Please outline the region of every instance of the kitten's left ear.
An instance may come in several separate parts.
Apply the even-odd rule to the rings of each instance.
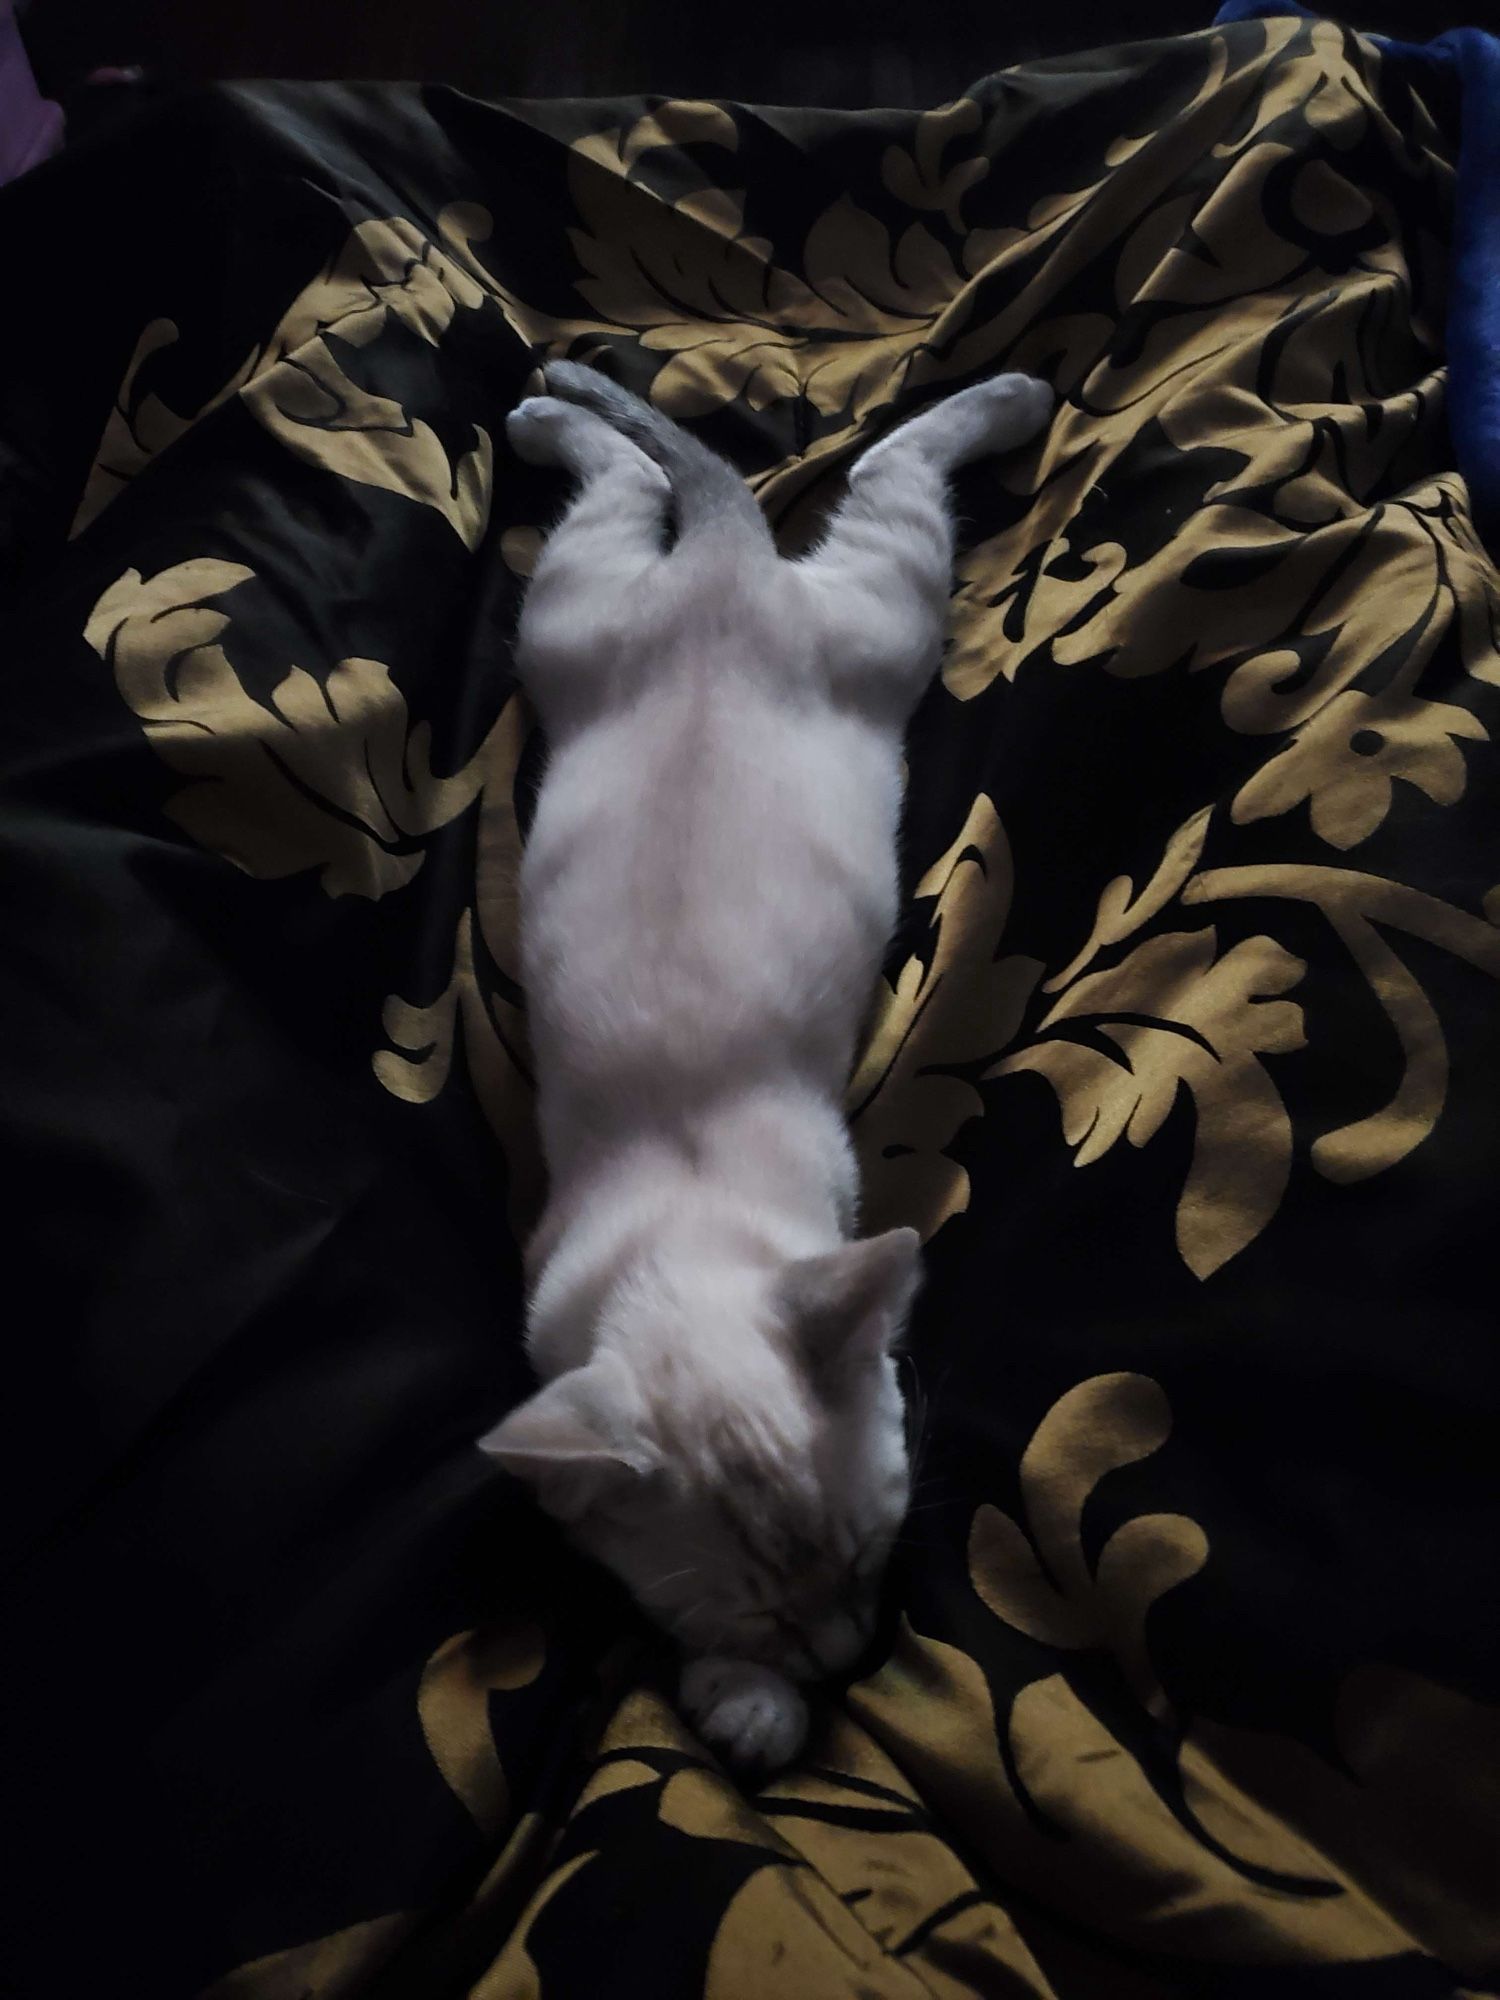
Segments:
[[[888,1354],[902,1334],[908,1312],[921,1280],[920,1239],[916,1229],[902,1227],[791,1264],[783,1274],[783,1300],[810,1360],[819,1367],[846,1360],[870,1359]]]
[[[480,1448],[506,1469],[532,1486],[547,1511],[562,1521],[574,1521],[655,1466],[655,1455],[630,1418],[636,1394],[627,1367],[607,1352],[547,1383],[478,1441]]]

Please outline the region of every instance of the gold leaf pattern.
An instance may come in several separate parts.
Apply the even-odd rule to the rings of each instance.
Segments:
[[[232,621],[216,602],[254,577],[243,565],[196,558],[145,578],[131,569],[100,596],[84,631],[163,762],[192,781],[165,809],[192,838],[255,877],[272,880],[316,869],[326,894],[376,900],[410,883],[422,867],[426,838],[478,804],[474,904],[458,921],[452,976],[443,994],[423,1005],[389,994],[381,1014],[387,1042],[371,1056],[375,1077],[392,1095],[410,1103],[430,1103],[447,1083],[460,1032],[471,1086],[507,1157],[512,1212],[521,1227],[539,1199],[540,1177],[524,1016],[514,990],[520,844],[512,791],[528,728],[518,696],[507,701],[481,748],[462,770],[441,778],[430,769],[430,727],[410,721],[403,696],[380,661],[341,660],[320,680],[299,666],[288,669],[266,704],[251,697],[218,641]],[[500,983],[482,972],[475,941],[506,979]]]
[[[156,455],[236,394],[264,427],[304,461],[354,481],[400,494],[440,513],[470,550],[478,544],[488,517],[492,470],[492,441],[476,424],[474,447],[453,465],[430,425],[409,415],[394,399],[364,390],[348,377],[328,343],[330,333],[346,348],[367,348],[393,319],[430,346],[438,346],[459,308],[476,309],[495,289],[476,280],[470,242],[490,231],[489,215],[469,204],[452,204],[439,219],[439,235],[458,255],[445,255],[405,217],[360,222],[320,274],[293,301],[268,339],[191,418],[176,417],[155,394],[137,388],[142,366],[178,337],[172,321],[154,320],[142,335],[95,458],[73,526],[78,534]]]
[[[1123,942],[1143,924],[1161,912],[1180,891],[1201,857],[1211,812],[1206,807],[1190,817],[1170,838],[1155,872],[1137,897],[1130,877],[1116,876],[1100,895],[1094,927],[1081,951],[1056,975],[1045,982],[1042,990],[1049,994],[1065,988],[1087,968],[1102,949]]]
[[[153,356],[179,340],[179,329],[171,319],[153,319],[141,333],[112,408],[69,532],[78,535],[148,463],[204,418],[234,396],[253,368],[256,357],[253,351],[239,371],[190,417],[180,417],[150,391],[138,388],[141,371]]]
[[[493,470],[490,434],[476,424],[474,446],[453,464],[431,426],[407,413],[394,399],[364,390],[348,377],[327,341],[330,334],[346,346],[367,347],[393,318],[432,347],[438,345],[459,307],[474,309],[487,296],[460,263],[444,256],[410,223],[399,217],[356,226],[345,248],[287,313],[239,396],[270,434],[305,461],[361,484],[383,488],[437,511],[470,550],[476,547],[487,523]]]
[[[859,1922],[809,1871],[762,1868],[753,1873],[728,1903],[714,1937],[704,1988],[704,2000],[727,2000],[751,1992],[775,1992],[789,2000],[920,2000],[927,1988],[872,1941]]]
[[[1235,819],[1242,824],[1290,810],[1305,799],[1310,802],[1312,829],[1329,845],[1346,851],[1379,829],[1389,811],[1395,779],[1412,784],[1438,805],[1454,804],[1462,795],[1467,777],[1459,739],[1488,741],[1488,730],[1468,709],[1384,691],[1379,697],[1348,689],[1335,696],[1298,731],[1284,751],[1242,787],[1232,807]]]
[[[398,1912],[355,1924],[317,1940],[277,1951],[248,1962],[202,1990],[197,2000],[344,2000],[362,1990],[370,1978],[378,1972],[418,1921],[414,1915]]]
[[[724,2000],[778,1993],[1157,1999],[1224,1980],[1484,1991],[1498,1960],[1493,1706],[1358,1652],[1340,1617],[1377,1568],[1382,1629],[1454,1661],[1470,1607],[1439,1631],[1402,1550],[1372,1561],[1341,1478],[1346,1420],[1315,1325],[1293,1328],[1312,1363],[1258,1374],[1213,1332],[1281,1301],[1276,1257],[1318,1255],[1351,1299],[1386,1282],[1385,1219],[1408,1206],[1473,1203],[1473,1153],[1444,1146],[1486,1085],[1476,1053],[1500,964],[1493,812],[1500,587],[1446,442],[1442,327],[1453,140],[1379,54],[1332,24],[1280,19],[1210,31],[1148,54],[1012,77],[922,116],[840,120],[695,102],[463,108],[494,137],[470,154],[456,116],[426,162],[399,152],[402,216],[366,212],[341,182],[346,235],[300,290],[236,333],[227,378],[204,397],[204,323],[150,299],[74,525],[80,529],[194,430],[270,436],[293,494],[431,529],[467,588],[481,560],[526,575],[551,491],[512,466],[490,557],[492,391],[469,359],[492,338],[509,381],[547,352],[607,353],[667,411],[739,430],[778,525],[810,530],[844,459],[920,394],[1000,368],[1036,366],[1060,387],[1059,418],[1034,449],[968,473],[950,645],[912,738],[914,905],[849,1093],[874,1228],[915,1221],[932,1246],[931,1351],[967,1371],[934,1422],[935,1471],[962,1500],[914,1515],[910,1605],[888,1660],[823,1708],[809,1763],[746,1797],[710,1766],[630,1627],[550,1758],[508,1732],[543,1705],[490,1698],[554,1667],[519,1620],[417,1646],[391,1735],[424,1731],[412,1880],[431,1883],[429,1837],[468,1839],[442,1904],[350,1925],[349,1883],[329,1874],[327,1939],[267,1903],[262,1954],[209,1990],[219,2000],[411,1989],[551,2000],[577,1987],[569,1952],[604,1931],[632,1977],[680,1979],[658,1884],[700,1925],[690,1977]],[[525,710],[503,696],[459,770],[434,772],[424,717],[452,695],[401,650],[407,620],[449,615],[419,561],[404,566],[383,659],[256,660],[255,593],[287,582],[243,533],[195,544],[245,555],[183,561],[161,518],[80,597],[77,620],[176,788],[166,809],[185,833],[266,883],[305,874],[371,935],[413,911],[452,960],[368,995],[373,1084],[411,1107],[470,1090],[505,1152],[513,1225],[523,1229],[540,1183],[515,940]],[[1206,1311],[1114,1314],[1108,1259],[1080,1278],[1069,1228],[1117,1175],[1166,1294],[1196,1276]],[[1414,1451],[1461,1448],[1462,1324],[1438,1371],[1361,1326],[1361,1395],[1410,1397]],[[1011,1512],[967,1483],[1006,1452],[1009,1385],[1050,1404],[1020,1458]],[[1473,1529],[1451,1485],[1411,1501],[1460,1600]],[[1274,1686],[1215,1676],[1209,1619],[1275,1659]],[[1270,1542],[1297,1628],[1268,1635],[1255,1557]],[[1047,1204],[1030,1244],[1005,1206],[1027,1173]],[[1318,1745],[1235,1719],[1270,1712],[1325,1719]],[[151,519],[148,487],[76,559]],[[1439,1296],[1393,1286],[1392,1320],[1441,1313]],[[1019,1323],[1007,1350],[991,1340],[996,1287]],[[1276,1508],[1302,1477],[1299,1545]],[[452,197],[455,157],[491,206]],[[372,1763],[371,1796],[410,1778]],[[986,1253],[993,1221],[1020,1273]],[[523,184],[535,227],[509,226]]]
[[[506,1827],[510,1817],[510,1795],[490,1727],[488,1701],[491,1690],[513,1691],[531,1683],[543,1669],[544,1643],[540,1630],[533,1622],[455,1634],[434,1653],[424,1669],[417,1695],[417,1711],[429,1752],[445,1781],[484,1832],[495,1833]]]
[[[1019,1476],[1027,1530],[988,1502],[977,1511],[970,1532],[969,1559],[975,1590],[993,1614],[1040,1642],[1061,1649],[1103,1648],[1114,1652],[1139,1699],[1154,1709],[1162,1697],[1147,1654],[1144,1625],[1149,1609],[1165,1592],[1197,1573],[1208,1558],[1208,1541],[1197,1524],[1179,1514],[1138,1515],[1114,1531],[1091,1567],[1084,1555],[1082,1524],[1086,1501],[1105,1474],[1155,1453],[1170,1433],[1170,1413],[1160,1385],[1145,1377],[1121,1372],[1083,1382],[1058,1401],[1039,1425],[1021,1460]]]
[[[478,804],[473,905],[459,916],[451,975],[444,991],[428,1003],[413,1003],[395,994],[387,995],[381,1015],[387,1043],[371,1058],[375,1076],[392,1095],[409,1103],[431,1103],[448,1084],[455,1047],[461,1044],[468,1083],[506,1158],[512,1226],[524,1234],[539,1208],[543,1167],[535,1127],[529,1044],[518,980],[518,908],[521,843],[514,796],[517,772],[531,725],[518,697],[510,698],[470,767]]]
[[[1440,1021],[1417,982],[1374,925],[1407,931],[1500,980],[1500,934],[1485,921],[1408,886],[1346,870],[1304,866],[1211,869],[1191,878],[1181,893],[1184,905],[1250,896],[1305,901],[1317,906],[1349,949],[1394,1028],[1403,1056],[1402,1076],[1393,1098],[1366,1117],[1319,1138],[1312,1148],[1313,1163],[1327,1178],[1345,1183],[1364,1179],[1399,1162],[1430,1134],[1443,1107],[1448,1074],[1447,1052]]]
[[[1249,938],[1219,956],[1217,934],[1211,930],[1155,936],[1139,945],[1116,967],[1076,979],[1042,1018],[1035,1041],[1003,1059],[990,1073],[998,1077],[1028,1070],[1044,1076],[1057,1093],[1066,1137],[1080,1168],[1105,1155],[1122,1135],[1141,1148],[1161,1129],[1183,1085],[1192,1093],[1198,1117],[1192,1162],[1177,1208],[1176,1239],[1182,1259],[1199,1278],[1210,1275],[1260,1233],[1280,1205],[1291,1164],[1292,1126],[1279,1092],[1258,1058],[1300,1049],[1305,1041],[1300,1008],[1280,997],[1301,982],[1306,965],[1267,936]],[[1093,1037],[1103,1037],[1120,1052],[1107,1054]]]
[[[965,195],[989,174],[989,161],[981,155],[942,164],[950,140],[975,133],[983,122],[979,107],[972,99],[963,98],[918,116],[910,151],[896,146],[888,147],[881,160],[881,177],[888,190],[910,208],[941,212],[951,230],[962,229],[961,206]]]
[[[1056,2000],[1054,1989],[1011,1916],[977,1882],[928,1817],[915,1787],[869,1732],[840,1707],[829,1715],[815,1768],[784,1774],[769,1790],[765,1808],[779,1837],[856,1916],[865,1932],[884,1952],[897,1956],[934,2000],[968,2000],[977,1986],[1010,2000]],[[872,1841],[868,1820],[878,1816],[879,1832]]]
[[[1266,1732],[1200,1720],[1182,1745],[1181,1762],[1188,1797],[1200,1822],[1234,1854],[1260,1859],[1266,1851],[1251,1844],[1270,1825],[1303,1842],[1309,1855],[1329,1857],[1393,1910],[1423,1947],[1465,1976],[1488,1978],[1500,1954],[1500,1710],[1402,1668],[1370,1665],[1351,1672],[1339,1690],[1334,1727],[1342,1767],[1303,1744]],[[1455,1786],[1450,1779],[1461,1768],[1474,1773],[1474,1783]],[[1248,1799],[1262,1801],[1258,1811],[1246,1812]]]
[[[952,1069],[990,1056],[1012,1039],[1041,964],[1018,955],[999,958],[998,950],[1010,905],[1013,876],[1009,846],[991,801],[980,793],[959,836],[917,884],[917,898],[933,900],[930,956],[909,958],[892,986],[881,985],[874,1023],[847,1094],[863,1171],[866,1226],[872,1230],[910,1222],[928,1238],[969,1203],[968,1176],[947,1150],[965,1122],[984,1108],[974,1085],[932,1063],[935,1050]]]
[[[266,704],[252,699],[218,643],[231,617],[209,605],[253,577],[242,565],[203,558],[178,564],[147,579],[131,569],[99,597],[85,629],[86,640],[113,671],[116,685],[164,762],[195,782],[173,797],[166,810],[190,835],[252,875],[271,880],[317,867],[327,894],[378,898],[410,881],[422,864],[419,840],[466,809],[478,795],[480,761],[446,779],[431,773],[427,725],[409,726],[404,700],[381,662],[355,659],[337,662],[321,682],[301,667],[290,667]]]
[[[1000,1880],[1090,1934],[1197,1961],[1261,1965],[1359,1963],[1411,1950],[1414,1939],[1360,1884],[1317,1859],[1329,1893],[1303,1894],[1251,1878],[1219,1856],[1177,1818],[1151,1785],[1139,1761],[1058,1673],[1033,1681],[1014,1698],[1007,1731],[1017,1782],[1013,1783],[1000,1752],[993,1700],[982,1670],[964,1651],[906,1625],[888,1665],[850,1692],[851,1710],[902,1769],[925,1803]],[[1252,1792],[1240,1795],[1281,1875],[1305,1878],[1309,1856],[1303,1842],[1285,1833]],[[1040,1831],[1038,1813],[1053,1832]]]

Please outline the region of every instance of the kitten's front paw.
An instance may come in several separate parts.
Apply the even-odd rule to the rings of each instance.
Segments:
[[[809,1718],[805,1700],[794,1685],[773,1669],[746,1661],[709,1657],[689,1662],[683,1671],[680,1686],[681,1706],[705,1742],[733,1765],[765,1773],[782,1768],[796,1756],[806,1738]]]
[[[551,396],[535,396],[524,399],[506,418],[506,431],[512,450],[527,463],[539,465],[556,465],[564,462],[562,440],[567,427],[574,421],[575,413],[570,406]]]

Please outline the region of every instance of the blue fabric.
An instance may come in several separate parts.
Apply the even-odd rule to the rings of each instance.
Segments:
[[[1407,72],[1412,83],[1420,86],[1422,74],[1447,73],[1460,93],[1460,141],[1446,339],[1449,374],[1448,416],[1459,468],[1468,484],[1476,527],[1490,549],[1500,554],[1500,39],[1474,28],[1454,29],[1423,45],[1376,38],[1386,61]],[[1315,17],[1295,0],[1225,0],[1215,17],[1215,25],[1271,16]]]

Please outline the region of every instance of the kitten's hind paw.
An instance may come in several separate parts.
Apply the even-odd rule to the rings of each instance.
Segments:
[[[1029,440],[1047,425],[1057,399],[1050,385],[1026,374],[1011,372],[973,385],[952,398],[946,408],[961,416],[971,429],[970,454],[1005,452]]]
[[[564,442],[568,428],[575,422],[576,413],[570,406],[551,396],[535,396],[524,399],[506,418],[507,437],[515,454],[527,463],[541,465],[556,465],[568,462]]]
[[[667,476],[659,464],[595,412],[547,394],[525,398],[506,418],[507,437],[516,455],[529,464],[564,467],[582,479],[605,474],[626,475],[624,493],[641,487],[660,505],[671,495]]]
[[[710,1657],[690,1661],[683,1670],[680,1686],[681,1705],[703,1740],[731,1765],[764,1775],[782,1768],[794,1759],[806,1739],[809,1719],[806,1702],[796,1687],[773,1669],[745,1661]]]
[[[853,467],[851,478],[857,481],[879,467],[887,471],[903,457],[912,453],[947,473],[985,456],[1008,451],[1028,441],[1047,426],[1056,399],[1049,385],[1031,376],[1011,371],[953,393],[897,427],[869,448]]]

